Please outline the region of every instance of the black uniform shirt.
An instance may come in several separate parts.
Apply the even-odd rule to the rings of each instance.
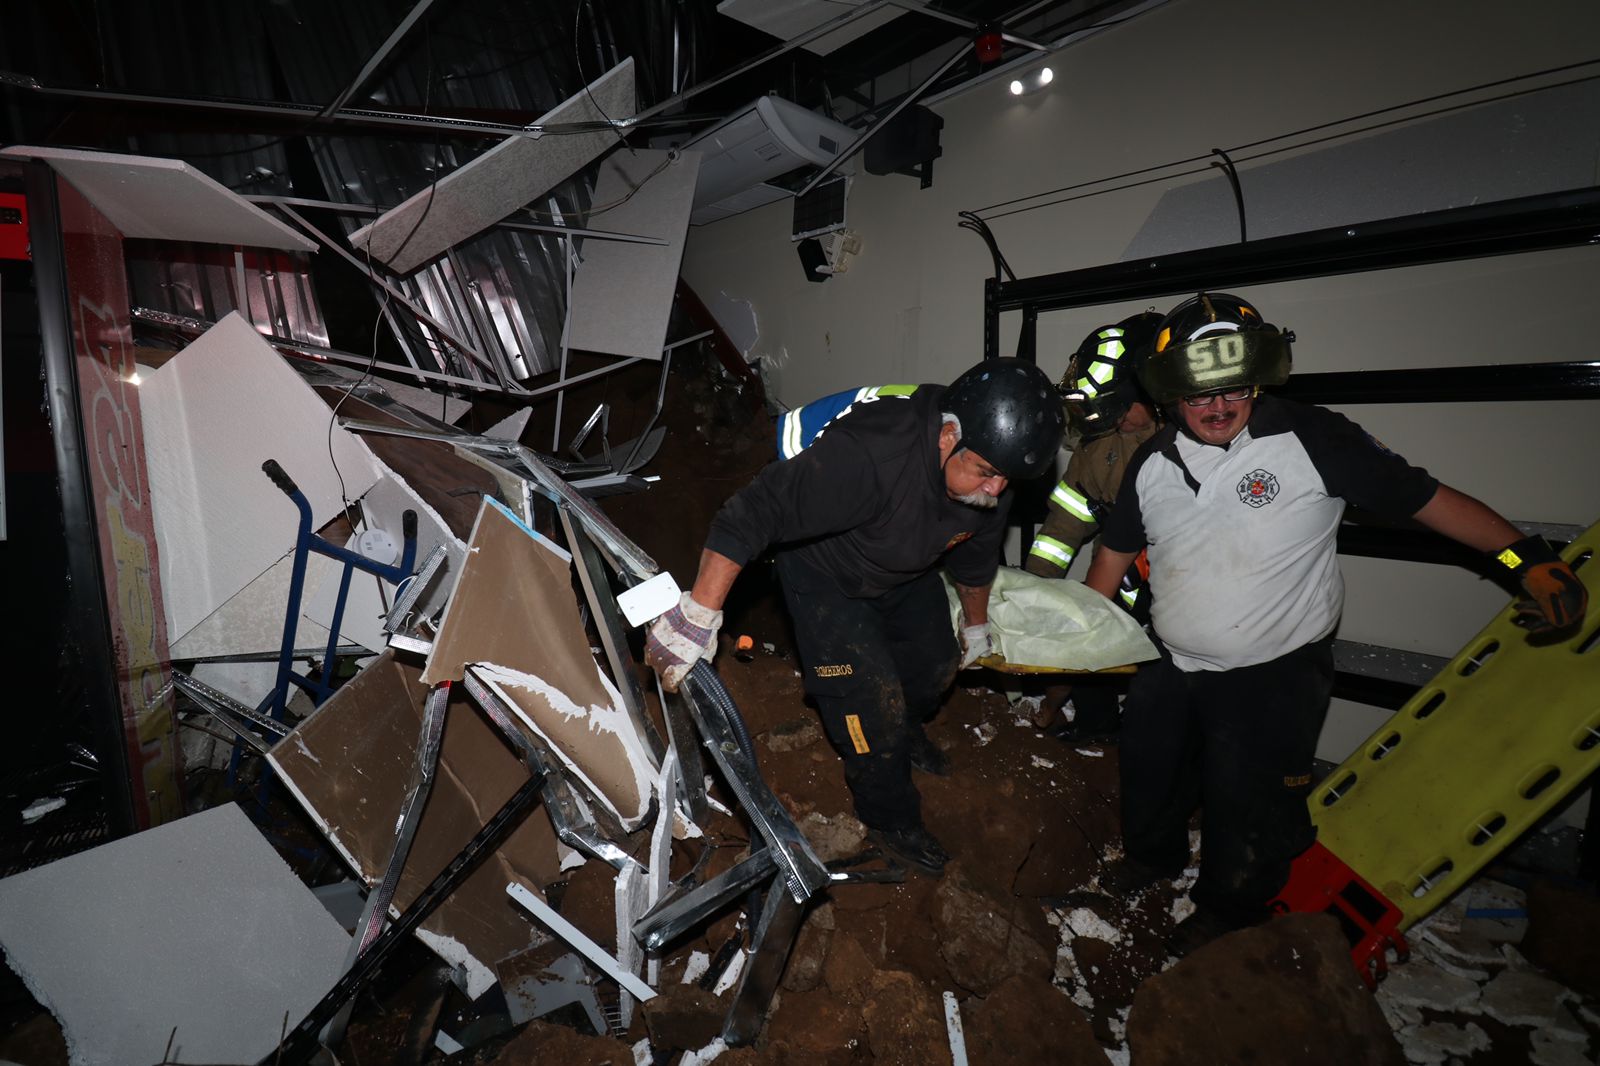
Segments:
[[[768,465],[747,487],[730,498],[713,520],[705,547],[743,565],[771,544],[793,550],[810,566],[832,577],[846,596],[875,597],[921,576],[942,560],[956,583],[976,587],[990,585],[996,572],[1011,492],[1007,489],[994,509],[984,511],[948,498],[938,452],[943,386],[923,385],[911,397],[857,405],[835,421],[796,457]]]

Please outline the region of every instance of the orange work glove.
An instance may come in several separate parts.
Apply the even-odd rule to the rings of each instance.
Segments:
[[[1534,632],[1544,632],[1578,626],[1586,613],[1587,591],[1569,565],[1560,558],[1542,537],[1530,536],[1516,542],[1499,552],[1494,558],[1513,572],[1527,598],[1516,603],[1518,614],[1516,622]]]

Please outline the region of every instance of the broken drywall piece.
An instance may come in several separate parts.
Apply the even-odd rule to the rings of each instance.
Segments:
[[[498,439],[513,441],[520,441],[521,436],[525,429],[531,416],[531,408],[525,407],[501,420],[484,432],[483,436]]]
[[[332,411],[239,314],[231,313],[149,377],[140,385],[146,454],[169,637],[176,643],[294,547],[299,518],[297,507],[261,472],[264,460],[276,459],[310,502],[315,529],[339,515],[344,498],[364,494],[381,474],[366,445],[346,431],[331,425]]]
[[[1391,1000],[1396,1003],[1417,1008],[1445,1012],[1458,1011],[1478,1014],[1479,987],[1474,981],[1445,972],[1419,956],[1413,956],[1410,961],[1391,970],[1384,985]]]
[[[271,765],[341,856],[369,885],[383,875],[392,849],[396,824],[413,768],[424,702],[430,687],[420,680],[420,667],[402,661],[390,650],[346,684],[267,755]],[[486,821],[527,779],[527,769],[457,685],[447,711],[438,772],[394,897],[394,912],[405,908]],[[418,939],[464,973],[466,994],[474,999],[494,983],[494,963],[532,946],[533,929],[504,902],[503,885],[511,875],[533,885],[546,885],[560,878],[555,835],[548,818],[536,812],[524,820],[491,857],[445,900],[418,932]]]
[[[585,240],[581,265],[574,278],[569,304],[567,342],[570,348],[660,361],[677,284],[700,161],[697,152],[681,152],[674,158],[664,151],[639,150],[613,153],[601,166],[593,197],[596,204],[615,204],[603,214],[607,228],[666,240],[664,246]]]
[[[277,653],[281,647],[293,562],[292,555],[286,555],[275,563],[171,645],[171,656],[174,661],[262,653]],[[302,614],[297,623],[296,644],[299,649],[325,649],[329,635],[327,629]],[[324,556],[308,557],[302,604],[312,598],[335,564]]]
[[[160,1062],[254,1062],[269,1056],[279,1039],[286,1015],[293,1027],[339,978],[349,938],[236,805],[228,804],[142,832],[0,881],[0,945],[12,967],[61,1024],[73,1066]]]
[[[1558,983],[1531,971],[1507,969],[1498,974],[1483,988],[1480,1005],[1483,1013],[1506,1025],[1523,1025],[1549,1028],[1554,1025],[1565,1001],[1574,997],[1574,993]]]
[[[587,133],[564,131],[558,136],[514,135],[349,235],[349,242],[404,275],[544,195],[618,142],[619,132],[603,128]],[[636,112],[634,63],[631,56],[535,121],[534,126],[622,121]]]
[[[760,335],[757,314],[753,304],[748,299],[733,297],[724,290],[718,290],[714,295],[705,301],[706,307],[728,338],[748,361]]]
[[[475,522],[466,558],[422,677],[427,684],[460,679],[469,663],[526,725],[544,738],[569,771],[631,831],[647,814],[657,769],[610,679],[601,671],[588,644],[573,592],[571,558],[564,550],[530,528],[499,503],[486,497]]]

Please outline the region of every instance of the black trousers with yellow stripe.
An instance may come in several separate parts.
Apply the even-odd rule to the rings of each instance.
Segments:
[[[778,553],[778,572],[795,630],[806,693],[814,699],[830,741],[841,756],[858,817],[868,826],[892,831],[921,825],[920,796],[911,779],[910,753],[912,740],[936,711],[955,674],[960,659],[943,584],[934,570],[878,598],[856,599],[843,595],[830,577],[809,566],[790,552]]]

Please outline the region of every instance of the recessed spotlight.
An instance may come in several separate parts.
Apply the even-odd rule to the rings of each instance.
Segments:
[[[1009,83],[1009,92],[1015,96],[1020,96],[1039,92],[1052,83],[1054,75],[1051,67],[1040,67]]]
[[[1053,79],[1053,73],[1050,67],[1044,67],[1039,70],[1037,77],[1040,87],[1050,84]]]
[[[1022,95],[1025,90],[1022,81],[1018,80],[1012,80],[1009,87],[1011,94],[1018,96]]]

